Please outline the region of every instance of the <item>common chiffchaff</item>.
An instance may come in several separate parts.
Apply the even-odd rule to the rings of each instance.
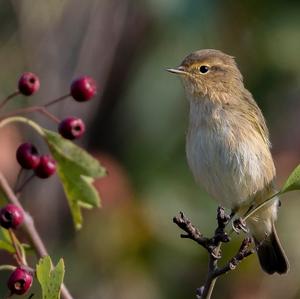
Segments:
[[[168,69],[169,72],[179,75],[182,80],[189,106],[189,125],[186,140],[186,149],[188,164],[196,180],[222,205],[241,215],[245,213],[252,205],[258,204],[275,192],[274,183],[275,169],[270,150],[269,133],[262,113],[249,91],[244,87],[243,78],[232,56],[227,55],[217,50],[207,49],[194,52],[187,56],[178,68]],[[261,245],[258,248],[258,257],[263,270],[270,274],[276,273],[285,274],[289,268],[288,261],[277,236],[274,224],[276,217],[280,199],[276,198],[268,205],[259,210],[247,220],[247,225],[256,243]]]

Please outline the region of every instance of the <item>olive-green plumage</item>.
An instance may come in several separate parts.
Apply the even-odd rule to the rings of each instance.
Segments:
[[[262,113],[249,91],[244,87],[243,78],[237,66],[233,57],[216,50],[209,49],[197,51],[187,56],[178,68],[168,70],[181,76],[189,106],[189,124],[186,141],[186,148],[188,164],[197,182],[201,184],[220,204],[242,215],[253,203],[259,203],[275,192],[274,185],[275,169],[270,150],[269,133]],[[277,272],[281,274],[287,272],[289,267],[287,259],[277,237],[274,225],[277,215],[279,199],[275,199],[272,203],[260,210],[247,220],[247,224],[255,241],[263,244],[258,251],[259,260],[263,269],[270,274]]]

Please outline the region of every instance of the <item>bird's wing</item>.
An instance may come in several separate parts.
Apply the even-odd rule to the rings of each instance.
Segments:
[[[271,148],[271,144],[269,138],[269,132],[263,115],[260,109],[254,99],[251,93],[247,91],[245,95],[245,99],[248,105],[248,113],[246,113],[245,117],[250,121],[260,134],[265,143]]]

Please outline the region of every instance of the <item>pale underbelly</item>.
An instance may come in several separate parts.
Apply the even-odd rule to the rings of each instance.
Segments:
[[[187,139],[187,143],[186,148],[188,164],[197,182],[205,188],[208,193],[216,199],[219,204],[230,209],[235,209],[252,201],[256,194],[264,189],[270,180],[266,176],[264,159],[272,159],[268,149],[264,148],[260,149],[256,144],[252,142],[250,137],[244,140],[237,140],[236,147],[226,141],[228,132],[216,136],[214,133],[208,130],[201,130],[199,129],[195,132],[189,132]]]

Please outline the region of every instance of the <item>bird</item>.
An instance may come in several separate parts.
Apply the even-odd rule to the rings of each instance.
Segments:
[[[234,215],[243,215],[253,207],[259,205],[266,199],[275,194],[276,190],[274,181],[276,173],[273,159],[270,150],[271,146],[268,129],[263,115],[252,95],[244,85],[243,77],[233,56],[226,54],[219,50],[211,49],[203,49],[194,52],[185,57],[178,67],[166,70],[181,77],[188,104],[188,127],[186,137],[186,153],[188,165],[195,179],[220,205],[231,210]],[[286,255],[280,243],[274,224],[276,220],[280,203],[279,198],[275,197],[272,201],[257,211],[247,219],[246,224],[257,248],[258,259],[263,270],[269,274],[277,273],[282,274],[287,273],[289,269],[289,263]]]

